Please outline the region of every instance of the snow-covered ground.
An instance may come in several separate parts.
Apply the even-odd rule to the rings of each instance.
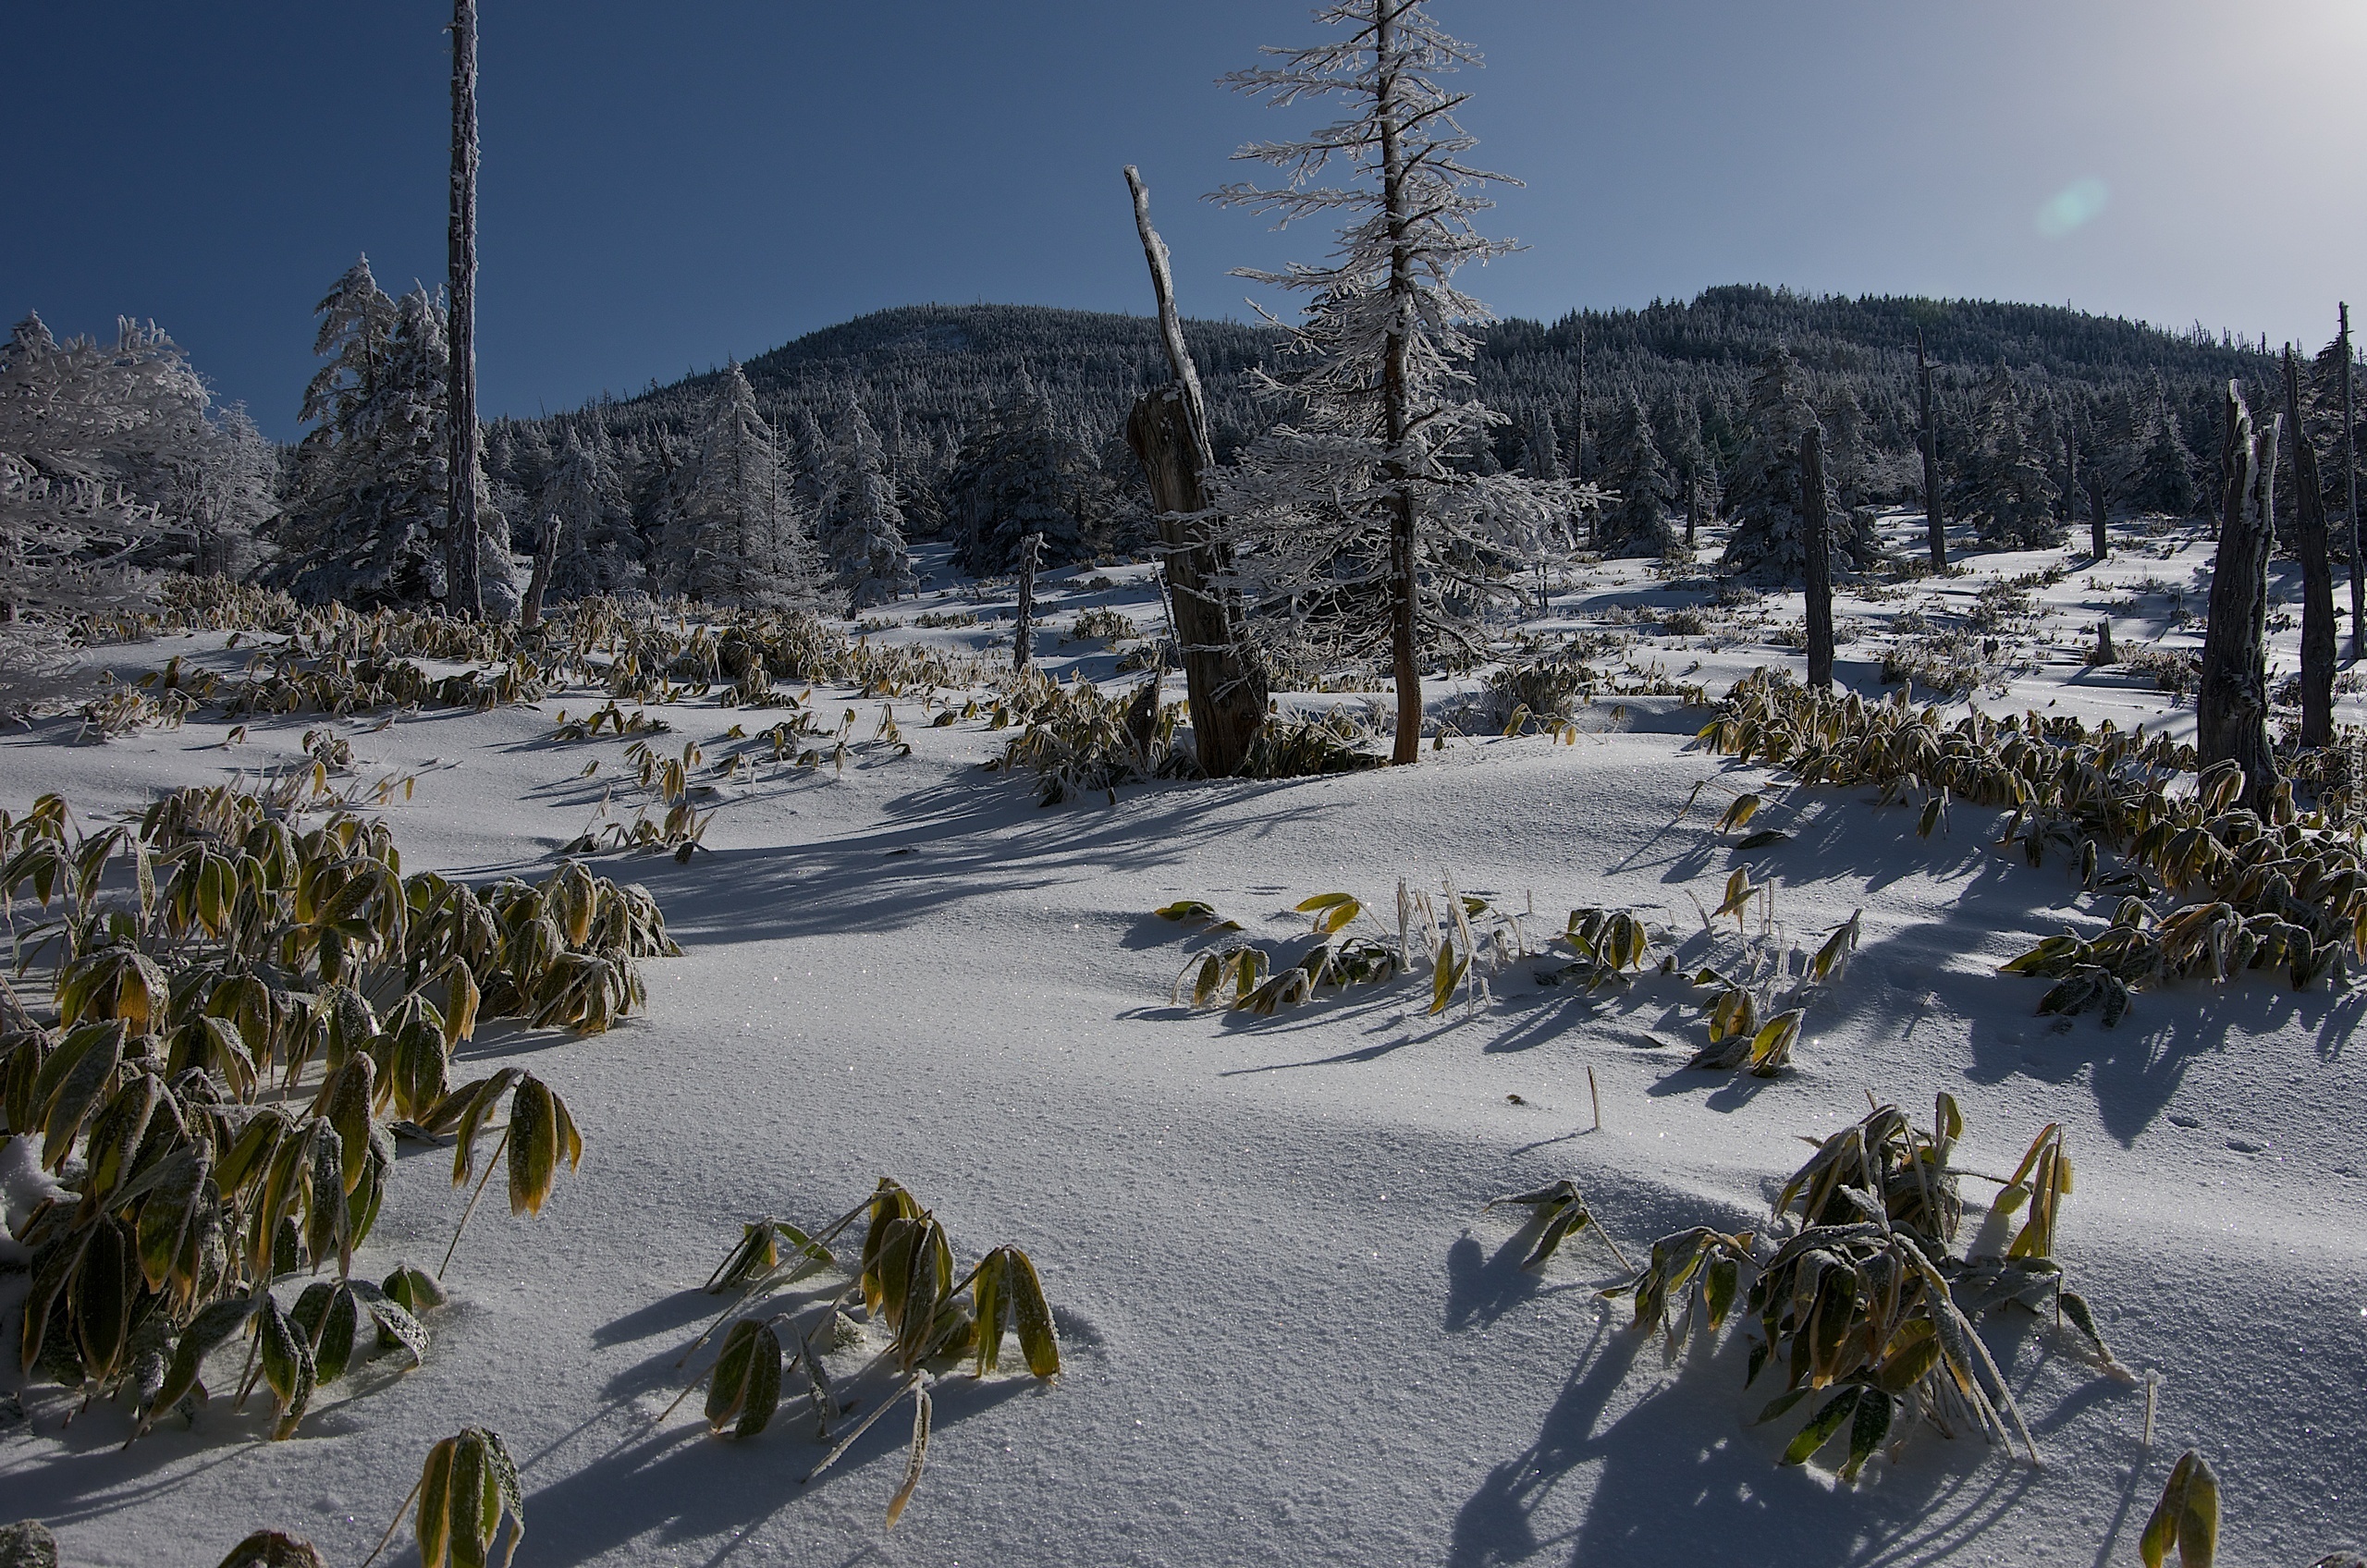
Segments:
[[[1995,850],[1993,815],[1958,805],[1944,837],[1918,838],[1913,810],[1783,781],[1686,747],[1708,713],[1671,696],[1604,696],[1568,741],[1467,731],[1415,767],[1287,783],[1162,784],[1043,810],[1021,780],[981,769],[1009,735],[897,708],[911,754],[858,743],[843,769],[760,769],[717,788],[705,855],[603,860],[656,894],[685,954],[647,963],[648,1011],[596,1038],[484,1031],[454,1076],[527,1063],[571,1105],[588,1152],[537,1219],[481,1210],[456,1256],[424,1367],[333,1387],[293,1440],[267,1443],[268,1412],[215,1404],[125,1449],[128,1418],[36,1387],[0,1445],[0,1516],[47,1519],[71,1564],[210,1564],[251,1528],[290,1529],[346,1563],[369,1551],[435,1440],[468,1424],[501,1432],[524,1469],[527,1563],[1303,1564],[2127,1563],[2171,1462],[2193,1445],[2219,1470],[2228,1563],[2295,1565],[2367,1540],[2367,1069],[2348,1047],[2362,993],[2252,984],[2145,992],[2117,1028],[2033,1014],[2043,986],[1996,965],[2096,907],[2072,869]],[[1939,1090],[1965,1107],[1965,1166],[2006,1171],[2043,1123],[2062,1122],[2079,1175],[2057,1250],[2135,1383],[2108,1379],[2048,1324],[1996,1322],[1990,1337],[2044,1463],[1922,1427],[1854,1487],[1774,1462],[1795,1421],[1754,1429],[1740,1334],[1670,1366],[1593,1292],[1619,1271],[1591,1235],[1527,1276],[1518,1218],[1489,1199],[1570,1176],[1630,1256],[1687,1225],[1764,1229],[1774,1185],[1874,1096],[1925,1116]],[[889,1174],[935,1208],[966,1259],[1006,1241],[1032,1254],[1059,1316],[1067,1369],[1058,1381],[942,1379],[926,1479],[892,1536],[880,1516],[903,1471],[904,1421],[885,1420],[818,1481],[811,1426],[787,1416],[747,1443],[710,1440],[691,1404],[661,1423],[681,1353],[720,1306],[697,1288],[752,1219],[825,1222]],[[1203,938],[1150,913],[1179,898],[1207,899],[1282,954],[1307,929],[1298,900],[1338,888],[1392,909],[1397,883],[1484,894],[1547,941],[1573,906],[1629,906],[1697,948],[1735,855],[1716,815],[1747,788],[1790,841],[1749,856],[1786,934],[1808,945],[1862,908],[1863,947],[1779,1080],[1684,1070],[1699,1031],[1674,976],[1587,999],[1511,965],[1481,1004],[1430,1017],[1423,980],[1331,993],[1269,1019],[1171,1006],[1169,987]],[[2120,647],[2198,645],[2210,543],[2195,529],[2128,525],[2109,562],[2054,575],[2062,552],[1968,557],[1966,575],[1842,587],[1840,679],[1872,694],[1901,614],[1944,633],[1978,609],[2003,680],[1975,701],[2190,731],[2192,716],[2135,672],[2082,664],[2104,614]],[[345,725],[365,775],[418,772],[413,799],[386,811],[411,869],[541,872],[592,817],[627,742],[551,741],[554,714],[595,705],[583,692],[481,714],[435,711]],[[1798,595],[1721,602],[1716,583],[1620,562],[1576,568],[1532,631],[1625,641],[1595,659],[1723,691],[1756,665],[1792,663]],[[0,805],[60,789],[86,818],[298,754],[301,719],[188,726],[79,747],[65,718],[0,740]],[[437,1152],[409,1146],[358,1273],[439,1255],[462,1206]],[[1147,568],[1119,566],[1048,583],[1042,662],[1110,681],[1115,653],[1057,636],[1089,606],[1159,622]],[[978,625],[872,632],[998,655],[1010,598],[945,580],[883,617],[972,612]],[[92,661],[134,671],[180,653],[235,665],[202,638],[98,650]],[[754,717],[699,702],[666,708],[675,747]],[[816,704],[872,734],[880,700],[819,691]],[[2145,1371],[2161,1377],[2152,1446],[2140,1443]],[[1904,554],[1920,520],[1890,520]]]

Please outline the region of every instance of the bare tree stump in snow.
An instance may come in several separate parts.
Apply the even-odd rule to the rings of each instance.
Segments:
[[[2238,382],[2227,385],[2223,472],[2226,477],[2198,698],[2198,754],[2203,767],[2232,758],[2245,772],[2244,804],[2267,816],[2278,776],[2268,733],[2265,653],[2267,566],[2273,543],[2273,490],[2280,420],[2272,415],[2265,431],[2256,429]]]
[[[555,514],[546,518],[542,538],[539,542],[528,586],[521,609],[521,625],[532,629],[541,623],[543,604],[555,566],[563,527],[562,520]]]
[[[1019,577],[1014,641],[1014,671],[1024,674],[1030,664],[1036,573],[1042,540],[1041,533],[1032,533],[1023,537],[1019,553]]]
[[[2298,526],[2294,539],[2303,575],[2300,669],[2302,719],[2299,740],[2303,747],[2324,747],[2334,741],[2333,694],[2336,653],[2327,521],[2314,447],[2301,423],[2297,361],[2288,343],[2283,362],[2287,411],[2294,454]]]
[[[1131,165],[1125,172],[1154,288],[1162,336],[1173,380],[1138,399],[1129,416],[1125,434],[1145,472],[1157,510],[1171,628],[1184,679],[1198,762],[1209,778],[1233,776],[1266,719],[1268,691],[1262,668],[1241,635],[1236,606],[1225,586],[1232,562],[1214,533],[1204,477],[1214,466],[1199,382],[1175,304],[1165,246],[1149,222],[1147,190]]]
[[[1803,434],[1801,447],[1801,507],[1806,560],[1806,619],[1808,685],[1813,690],[1826,690],[1832,686],[1834,657],[1830,546],[1821,427],[1811,421]]]

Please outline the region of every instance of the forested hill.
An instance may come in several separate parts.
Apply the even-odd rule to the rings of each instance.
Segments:
[[[2234,376],[2264,392],[2274,367],[2259,348],[2053,306],[1914,298],[1813,296],[1755,286],[1730,286],[1636,310],[1575,312],[1550,325],[1513,318],[1487,329],[1478,373],[1482,398],[1516,418],[1501,440],[1500,459],[1516,464],[1531,408],[1545,410],[1558,433],[1565,467],[1576,465],[1582,379],[1589,467],[1593,439],[1631,394],[1648,409],[1681,398],[1710,423],[1740,411],[1757,362],[1779,342],[1801,363],[1809,395],[1821,403],[1846,384],[1864,411],[1870,447],[1902,451],[1913,443],[1917,333],[1935,367],[1944,424],[1968,414],[1981,383],[2003,364],[2034,403],[2067,398],[2155,402],[2155,382],[2191,448],[2210,451],[2219,388]],[[950,465],[966,430],[1022,385],[1040,392],[1065,428],[1090,450],[1112,448],[1133,398],[1168,375],[1153,321],[1147,317],[1013,305],[920,305],[880,311],[808,335],[743,363],[768,419],[809,408],[827,425],[853,392],[883,427],[901,419],[903,466],[913,477]],[[1246,372],[1273,354],[1279,335],[1263,325],[1195,320],[1186,325],[1223,446],[1264,426],[1275,414],[1252,393]],[[717,377],[709,372],[602,409],[612,431],[654,421],[678,431],[694,426]]]

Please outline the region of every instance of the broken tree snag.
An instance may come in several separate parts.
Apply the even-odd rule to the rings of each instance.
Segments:
[[[1036,574],[1042,536],[1040,533],[1031,533],[1022,538],[1019,552],[1019,570],[1014,641],[1014,671],[1024,674],[1028,668],[1031,657],[1031,641]]]
[[[2300,652],[2301,722],[2299,742],[2307,749],[2330,745],[2334,738],[2333,694],[2336,652],[2327,521],[2314,447],[2301,422],[2297,361],[2288,343],[2283,361],[2287,416],[2293,448],[2298,524],[2294,542],[2302,568],[2303,583]]]
[[[2265,650],[2267,570],[2273,541],[2273,493],[2280,420],[2272,415],[2264,432],[2256,428],[2238,382],[2229,381],[2226,397],[2222,516],[2211,589],[2198,704],[2197,750],[2202,766],[2232,758],[2246,776],[2242,803],[2267,817],[2278,778],[2268,733]]]
[[[1919,327],[1916,348],[1919,399],[1920,444],[1927,517],[1927,536],[1931,565],[1934,570],[1945,570],[1947,564],[1945,532],[1940,498],[1940,482],[1933,416],[1933,386],[1932,370],[1926,359],[1922,333]]]
[[[1811,690],[1827,690],[1832,684],[1834,657],[1830,547],[1821,429],[1812,422],[1803,434],[1801,451],[1801,507],[1806,558],[1807,601],[1806,615],[1808,684]]]
[[[2091,464],[2088,471],[2087,482],[2091,509],[2091,547],[2094,558],[2099,561],[2105,559],[2108,552],[2106,484],[2101,466]]]
[[[1183,671],[1199,766],[1212,778],[1234,775],[1267,717],[1268,690],[1262,668],[1242,635],[1238,606],[1230,588],[1231,555],[1219,536],[1206,487],[1214,461],[1198,377],[1175,305],[1166,248],[1149,221],[1147,190],[1131,165],[1125,172],[1157,302],[1160,329],[1173,380],[1136,400],[1126,423],[1127,439],[1145,471],[1158,517],[1171,627]]]
[[[541,623],[544,600],[556,562],[564,525],[560,518],[554,514],[547,517],[535,557],[527,590],[521,609],[521,627],[531,629]]]

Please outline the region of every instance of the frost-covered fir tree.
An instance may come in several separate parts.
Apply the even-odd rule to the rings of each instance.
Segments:
[[[1743,418],[1743,442],[1724,487],[1723,507],[1732,525],[1723,563],[1724,570],[1763,583],[1786,584],[1805,582],[1806,537],[1802,519],[1801,438],[1818,418],[1802,388],[1798,365],[1780,343],[1762,359]],[[1832,565],[1835,570],[1867,569],[1880,555],[1879,541],[1868,514],[1845,512],[1828,492],[1827,509]]]
[[[813,553],[804,521],[795,508],[793,479],[779,459],[773,431],[759,412],[747,377],[735,361],[718,383],[693,459],[673,476],[674,498],[660,544],[660,585],[694,600],[767,606],[808,604],[814,597]]]
[[[632,593],[645,588],[646,577],[632,524],[630,506],[605,430],[594,422],[587,437],[571,425],[566,429],[556,463],[535,499],[537,541],[542,529],[558,528],[560,537],[550,586],[551,597],[563,600],[596,594]]]
[[[138,588],[126,568],[243,571],[257,558],[252,534],[273,509],[276,456],[240,410],[214,410],[207,388],[177,344],[159,328],[121,319],[112,344],[78,337],[61,346],[36,314],[20,323],[0,351],[0,620],[19,606],[66,609],[122,601]]]
[[[1090,460],[1059,428],[1049,399],[1032,379],[1023,374],[1019,384],[974,427],[945,482],[947,510],[960,540],[954,561],[963,570],[980,575],[1007,572],[1017,568],[1021,541],[1032,533],[1044,538],[1039,564],[1052,566],[1086,558],[1087,552],[1076,506],[1082,472]]]
[[[1604,436],[1602,485],[1615,497],[1604,503],[1600,522],[1600,548],[1606,557],[1662,557],[1673,543],[1666,505],[1674,494],[1674,481],[1639,400],[1630,395],[1614,410]]]
[[[1260,624],[1282,627],[1328,663],[1363,662],[1384,650],[1398,692],[1394,762],[1417,761],[1423,722],[1421,664],[1425,644],[1477,658],[1484,649],[1483,610],[1511,596],[1511,570],[1568,510],[1561,487],[1511,475],[1477,477],[1455,465],[1482,446],[1491,417],[1473,394],[1471,325],[1492,319],[1481,304],[1453,286],[1457,269],[1511,249],[1473,227],[1493,177],[1461,161],[1475,142],[1453,117],[1465,95],[1446,92],[1437,79],[1479,58],[1439,28],[1417,0],[1343,0],[1316,13],[1339,33],[1310,48],[1268,50],[1274,64],[1229,77],[1233,86],[1284,108],[1326,98],[1342,101],[1342,117],[1300,140],[1248,145],[1238,155],[1282,170],[1279,187],[1227,186],[1219,199],[1275,215],[1282,225],[1322,215],[1343,223],[1329,263],[1240,276],[1305,292],[1311,300],[1282,351],[1285,377],[1264,385],[1296,400],[1298,413],[1245,449],[1220,500],[1233,521],[1240,574]],[[1317,183],[1336,162],[1346,165],[1350,182],[1335,189]]]
[[[328,361],[307,387],[300,416],[314,427],[298,443],[294,490],[281,527],[286,557],[273,574],[301,599],[418,607],[443,600],[449,589],[446,544],[448,496],[445,386],[449,360],[442,308],[422,287],[397,302],[379,290],[364,257],[319,304],[315,352]],[[486,495],[480,497],[479,570],[484,612],[497,619],[514,613],[520,595],[514,563],[509,557],[507,522]]]
[[[2054,508],[2059,490],[2051,478],[2046,454],[2032,435],[2031,422],[2018,387],[2002,362],[1984,382],[1974,423],[1969,450],[1962,460],[1960,477],[1949,507],[1953,514],[1974,523],[1983,543],[1995,549],[2047,548],[2061,544],[2064,531]]]
[[[1824,441],[1824,459],[1837,501],[1844,509],[1853,509],[1866,503],[1870,474],[1865,431],[1866,420],[1862,405],[1854,389],[1846,382],[1837,383],[1822,400],[1819,409]]]
[[[858,610],[893,600],[918,588],[903,531],[903,519],[883,444],[858,398],[852,394],[839,418],[834,446],[835,507],[828,527],[828,559],[838,587],[849,594],[852,608]]]
[[[2182,518],[2195,514],[2198,497],[2193,452],[2181,433],[2177,420],[2157,386],[2152,413],[2130,496],[2131,504],[2140,510],[2162,512]]]

